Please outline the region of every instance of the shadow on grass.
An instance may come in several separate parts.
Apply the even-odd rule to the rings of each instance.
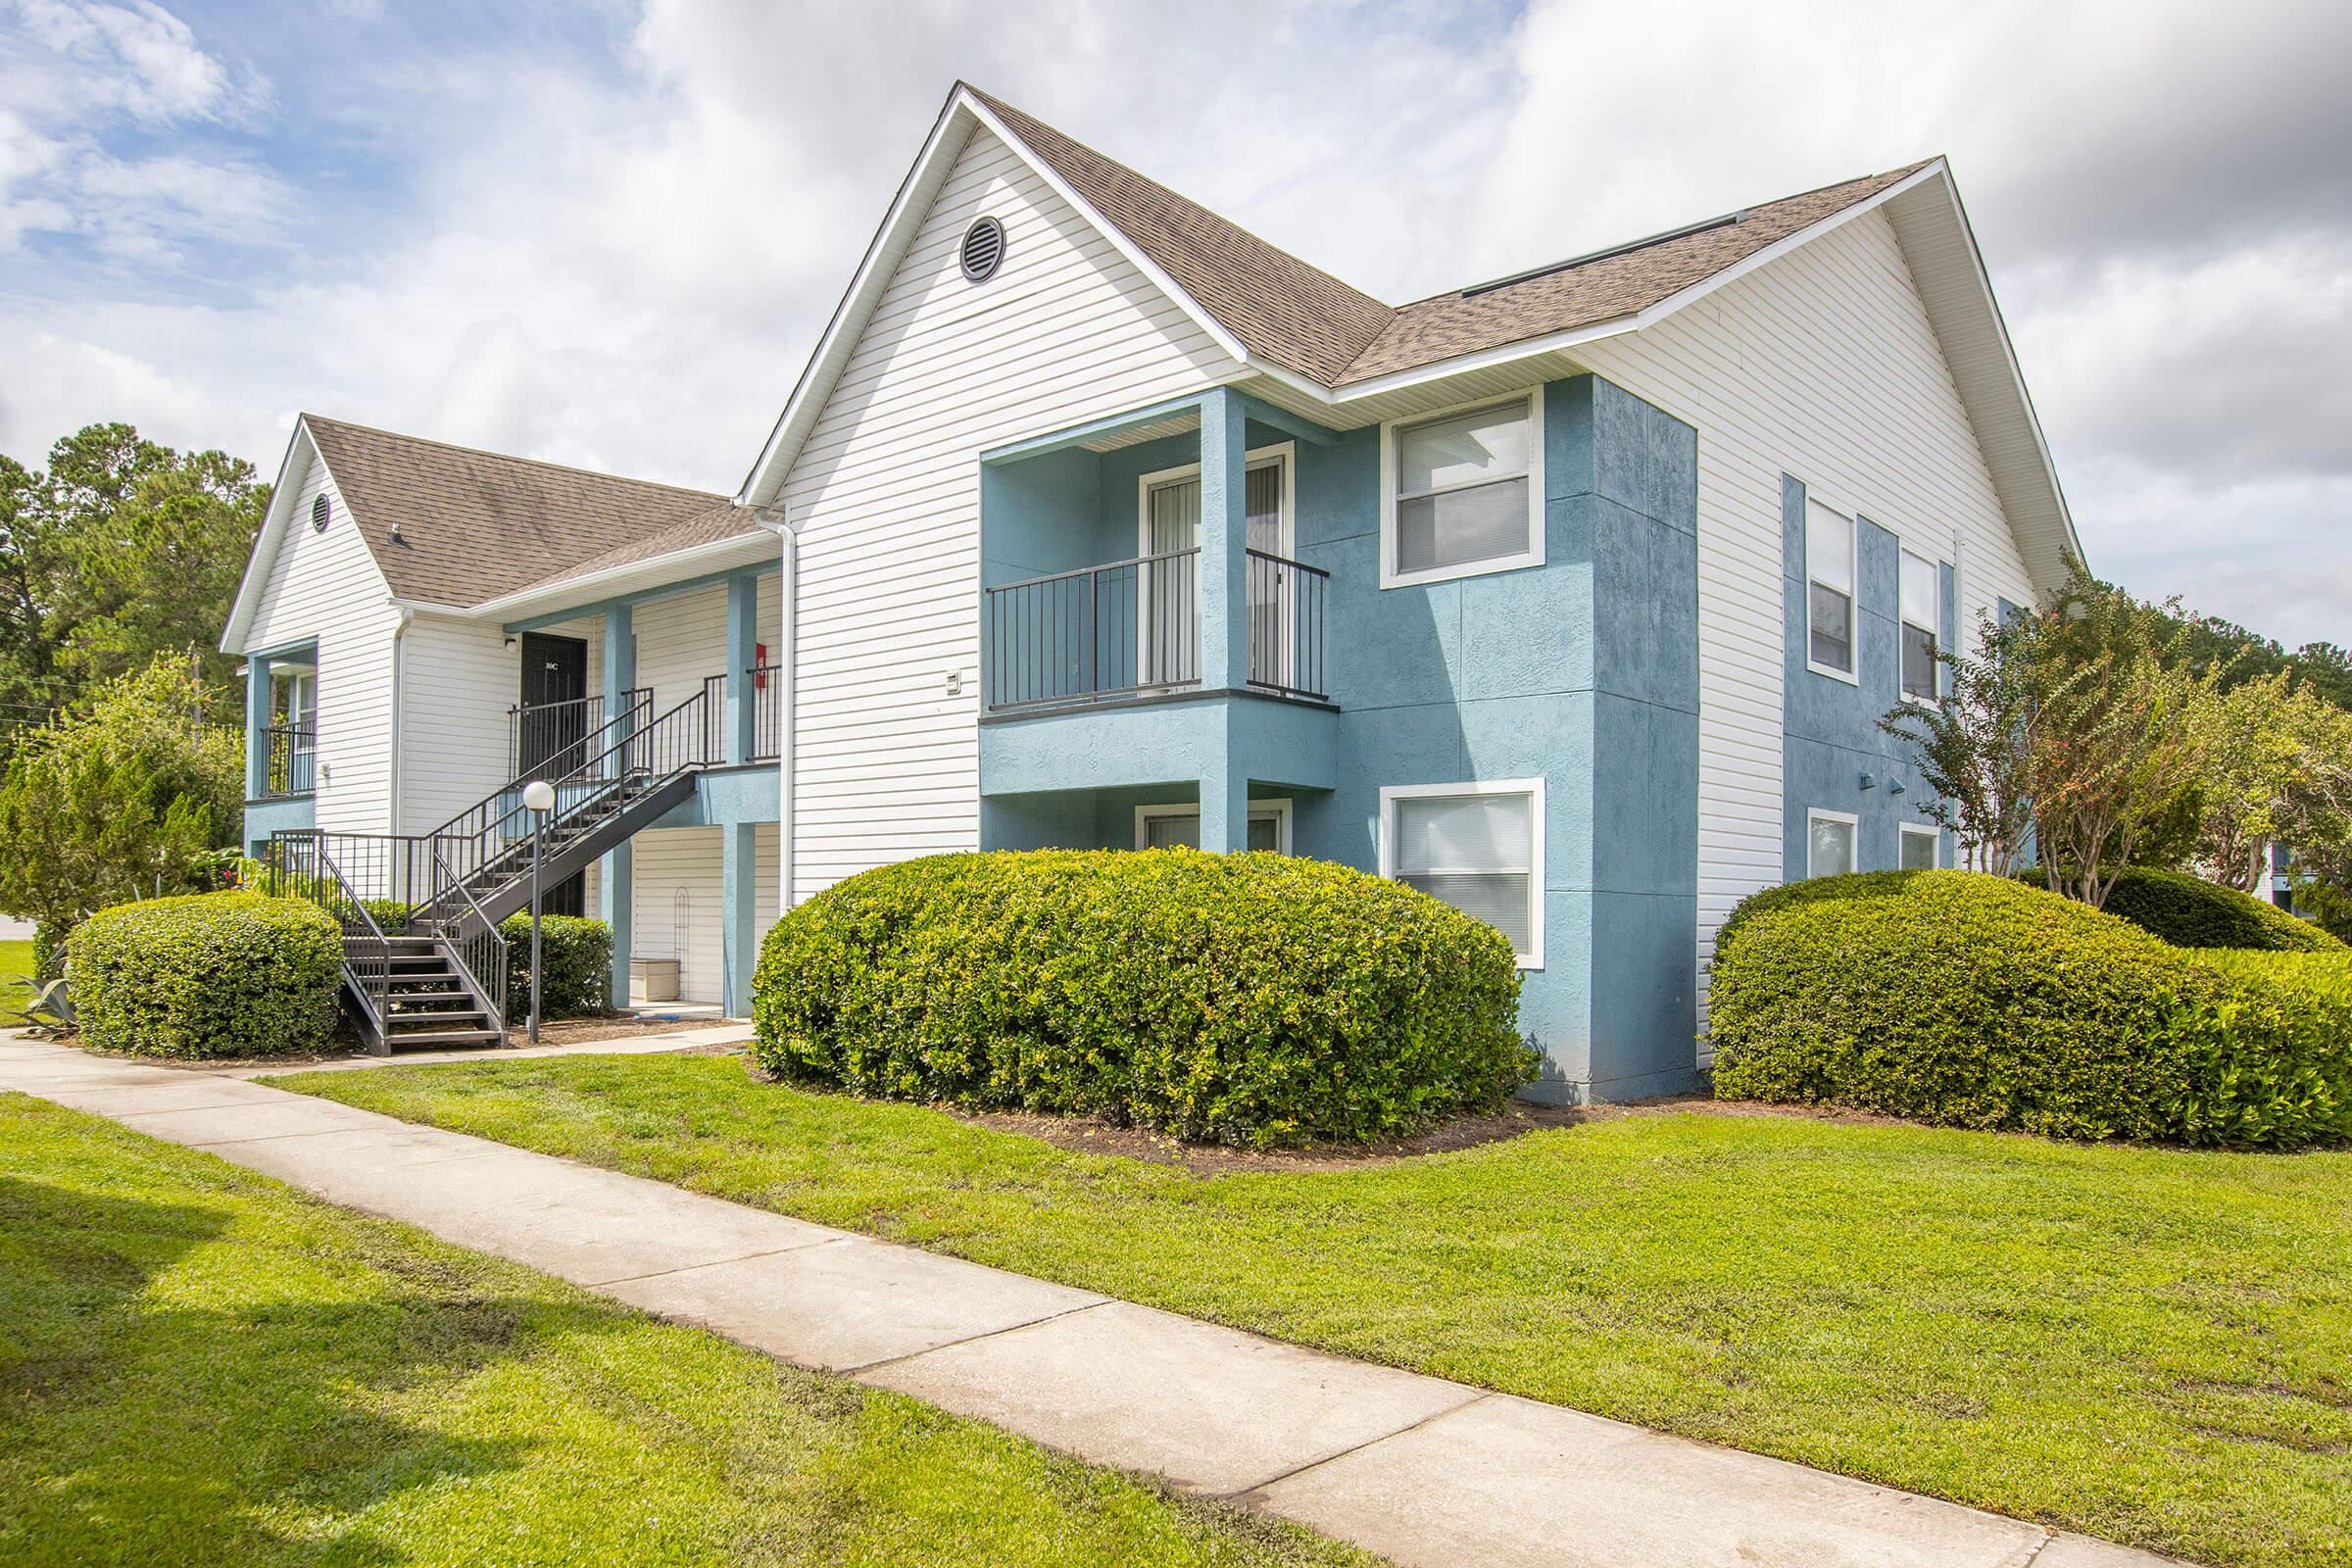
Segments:
[[[610,1327],[612,1318],[590,1305],[501,1294],[473,1271],[368,1227],[329,1234],[302,1208],[286,1217],[226,1191],[220,1205],[131,1198],[0,1175],[0,1561],[21,1564],[78,1562],[388,1563],[403,1558],[351,1517],[404,1492],[515,1466],[530,1444],[520,1438],[468,1436],[394,1416],[389,1407],[405,1393],[413,1405],[546,1336]]]

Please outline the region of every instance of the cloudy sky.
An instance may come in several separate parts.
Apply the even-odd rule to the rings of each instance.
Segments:
[[[1378,295],[1398,301],[1939,151],[1951,157],[2094,566],[2148,595],[2174,595],[2294,643],[2352,636],[2352,115],[2340,90],[2352,14],[2342,2],[1778,3],[1273,4],[1271,0],[808,4],[771,0],[539,5],[341,0],[228,4],[0,0],[0,450],[26,462],[84,421],[124,417],[177,446],[220,446],[271,467],[301,408],[505,451],[733,490],[954,77],[968,77]]]

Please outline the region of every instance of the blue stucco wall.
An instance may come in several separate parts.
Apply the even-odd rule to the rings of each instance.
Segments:
[[[1299,446],[1297,517],[1300,558],[1331,573],[1328,661],[1339,721],[1336,787],[1295,807],[1298,851],[1375,869],[1381,787],[1540,776],[1545,778],[1544,964],[1524,976],[1521,1022],[1549,1054],[1543,1099],[1623,1098],[1689,1087],[1694,1062],[1697,779],[1695,431],[1603,380],[1582,376],[1544,389],[1545,563],[1540,566],[1386,590],[1379,587],[1379,432],[1355,430],[1331,447]]]
[[[244,806],[243,836],[247,854],[258,857],[267,846],[272,833],[281,830],[309,829],[316,825],[315,798],[305,796],[250,800]]]
[[[1385,591],[1379,586],[1380,435],[1374,428],[1296,444],[1296,549],[1300,560],[1329,572],[1326,667],[1335,710],[1229,693],[982,724],[982,844],[994,848],[1132,845],[1135,806],[1197,799],[1199,780],[1248,775],[1250,796],[1292,800],[1294,851],[1376,870],[1381,788],[1543,776],[1546,785],[1544,965],[1525,974],[1520,1021],[1550,1057],[1540,1099],[1626,1098],[1688,1088],[1694,1078],[1697,817],[1696,433],[1689,426],[1596,377],[1577,377],[1544,389],[1544,564]],[[991,486],[990,507],[1030,497],[1044,521],[987,516],[991,580],[1133,555],[1138,477],[1198,460],[1198,440],[1187,434],[1096,456],[1057,454],[1053,473]],[[1283,440],[1279,430],[1251,425],[1251,448]],[[1033,537],[1046,526],[1071,529],[1057,545]]]
[[[1919,775],[1907,744],[1878,729],[1877,720],[1900,703],[1898,659],[1900,542],[1895,534],[1865,517],[1857,517],[1856,680],[1849,682],[1816,672],[1808,666],[1806,617],[1806,485],[1783,476],[1783,590],[1785,638],[1783,877],[1791,881],[1807,875],[1807,812],[1813,808],[1849,812],[1857,818],[1856,857],[1859,870],[1888,869],[1898,865],[1900,823],[1929,824],[1922,808],[1935,799]],[[1938,561],[1938,642],[1950,648],[1956,633],[1955,577],[1950,563]],[[1941,864],[1953,864],[1952,835],[1942,833]]]

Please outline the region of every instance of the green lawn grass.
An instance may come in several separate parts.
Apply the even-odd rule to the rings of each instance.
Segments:
[[[15,1015],[30,1001],[32,989],[18,982],[18,976],[30,977],[34,972],[33,944],[28,940],[0,941],[0,1014]]]
[[[759,1083],[733,1058],[650,1056],[427,1065],[276,1081],[322,1095],[1312,1345],[1504,1390],[2218,1563],[2352,1563],[2352,1152],[2253,1155],[2099,1147],[1911,1127],[1688,1112],[1611,1118],[1449,1154],[1335,1170],[1200,1176],[1168,1165],[1069,1152],[913,1105],[872,1103]]]
[[[703,1332],[665,1325],[541,1275],[442,1245],[411,1229],[324,1205],[217,1159],[20,1096],[0,1095],[0,1561],[18,1568],[72,1564],[635,1565],[705,1564],[1338,1564],[1371,1559],[1276,1523],[1186,1502],[914,1401],[792,1370]]]

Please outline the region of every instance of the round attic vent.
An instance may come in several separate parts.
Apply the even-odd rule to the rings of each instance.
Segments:
[[[330,519],[331,510],[328,497],[322,492],[316,496],[311,511],[311,521],[315,531],[323,532],[327,527]]]
[[[1002,223],[993,217],[982,217],[974,221],[964,235],[958,252],[963,276],[975,283],[985,281],[1000,269],[1005,249],[1005,235]]]

